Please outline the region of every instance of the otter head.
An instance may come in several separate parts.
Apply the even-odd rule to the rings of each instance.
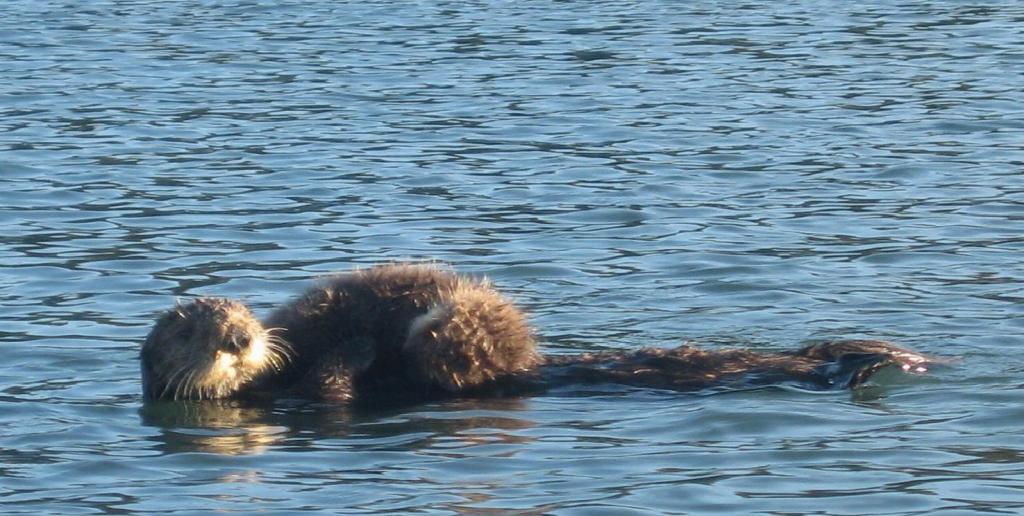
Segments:
[[[141,365],[144,397],[155,399],[207,399],[228,398],[241,392],[265,375],[281,369],[288,357],[287,345],[264,329],[245,304],[231,300],[215,298],[199,298],[187,304],[181,304],[161,316],[147,338],[141,350]]]

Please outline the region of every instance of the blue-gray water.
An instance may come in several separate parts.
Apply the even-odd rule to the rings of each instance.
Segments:
[[[616,514],[630,513],[905,514],[1019,513],[1024,510],[1024,265],[1024,8],[1015,2],[589,2],[4,1],[0,13],[0,513],[264,511]],[[829,337],[878,337],[963,360],[924,378],[888,373],[862,391],[819,394],[777,389],[696,396],[612,388],[583,395],[556,393],[527,399],[449,402],[364,414],[291,402],[264,408],[195,403],[142,405],[136,352],[155,315],[181,297],[203,294],[243,298],[262,313],[296,293],[315,275],[404,257],[438,259],[491,278],[529,311],[549,352],[694,343],[778,350]]]

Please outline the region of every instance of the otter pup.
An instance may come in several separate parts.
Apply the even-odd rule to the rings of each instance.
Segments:
[[[336,401],[347,401],[372,395],[405,399],[431,397],[447,393],[470,393],[496,379],[533,368],[541,361],[525,316],[486,282],[454,274],[432,264],[393,264],[329,277],[272,314],[261,324],[244,304],[224,299],[201,298],[163,314],[147,338],[141,351],[143,390],[148,398],[209,399],[284,392]]]
[[[686,391],[722,385],[754,386],[788,382],[815,389],[854,388],[886,365],[898,365],[907,371],[923,371],[930,359],[882,341],[864,340],[837,341],[809,346],[794,352],[770,354],[741,350],[709,351],[687,346],[670,349],[649,348],[631,352],[604,352],[542,358],[537,352],[532,331],[523,314],[485,281],[474,280],[431,265],[392,264],[330,277],[274,312],[261,324],[242,302],[204,297],[164,313],[148,336],[141,353],[144,396],[149,398],[202,399],[288,394],[339,402],[410,402],[442,397],[530,392],[579,383],[608,383]]]

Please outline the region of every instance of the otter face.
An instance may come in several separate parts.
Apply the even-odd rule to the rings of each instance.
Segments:
[[[217,298],[198,298],[190,303],[178,306],[162,315],[146,339],[141,352],[141,365],[144,397],[155,399],[188,399],[192,400],[226,398],[241,392],[264,374],[280,370],[288,359],[289,353],[286,343],[270,334],[243,303]]]

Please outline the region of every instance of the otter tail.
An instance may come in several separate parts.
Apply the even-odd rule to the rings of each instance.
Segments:
[[[403,350],[415,374],[432,385],[448,392],[460,392],[483,386],[490,381],[532,368],[540,362],[531,329],[524,315],[508,300],[502,297],[485,283],[463,280],[448,291],[443,292],[427,312],[411,322]]]
[[[932,364],[948,363],[952,360],[919,354],[885,341],[869,340],[845,340],[827,342],[808,346],[796,352],[796,355],[822,361],[813,371],[827,388],[854,388],[864,383],[876,372],[888,366],[898,366],[903,372],[916,373],[926,373]]]

